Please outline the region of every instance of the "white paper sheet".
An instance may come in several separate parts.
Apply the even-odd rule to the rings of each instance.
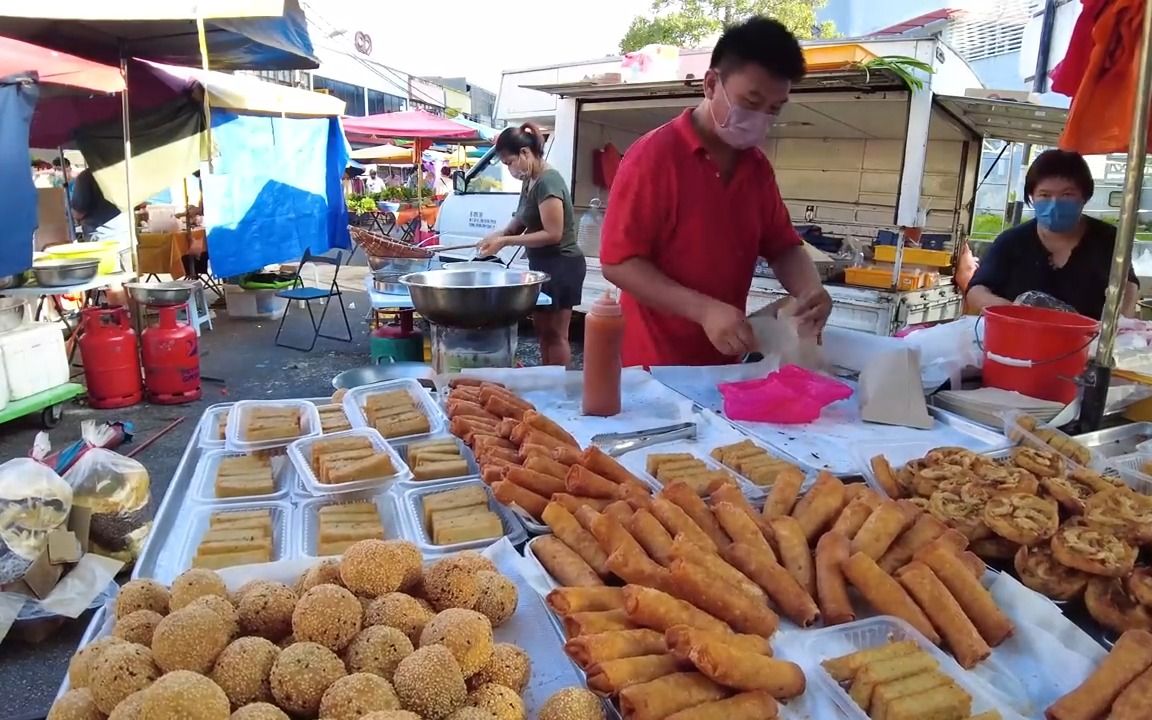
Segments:
[[[0,642],[2,642],[11,628],[25,603],[28,599],[27,596],[16,593],[6,592],[0,594]]]
[[[90,607],[93,600],[101,594],[125,564],[121,561],[90,553],[84,555],[79,562],[75,565],[40,603],[41,608],[45,611],[69,618],[76,618]]]

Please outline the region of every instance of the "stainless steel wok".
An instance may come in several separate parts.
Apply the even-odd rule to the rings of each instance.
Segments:
[[[415,310],[431,322],[447,327],[471,329],[489,329],[509,326],[527,316],[535,308],[543,284],[549,280],[550,275],[540,272],[503,269],[494,267],[493,269],[442,270],[415,273],[403,276],[399,281],[409,289]]]

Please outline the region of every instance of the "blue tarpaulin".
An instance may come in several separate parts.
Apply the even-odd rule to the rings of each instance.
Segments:
[[[214,273],[224,278],[239,275],[273,264],[298,259],[307,248],[317,255],[331,248],[348,248],[347,212],[340,181],[350,155],[337,118],[293,118],[245,115],[223,110],[212,110],[213,173],[202,175],[208,248]]]
[[[10,77],[0,79],[0,189],[0,217],[3,221],[0,225],[0,276],[22,273],[32,265],[33,234],[37,227],[37,195],[30,168],[29,143],[29,128],[39,95],[39,86],[33,82],[25,82],[28,78]]]

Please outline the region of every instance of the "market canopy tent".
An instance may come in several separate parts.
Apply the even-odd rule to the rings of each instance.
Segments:
[[[453,119],[444,118],[421,110],[409,110],[361,117],[343,117],[342,122],[347,137],[353,142],[378,142],[386,140],[414,140],[421,151],[437,141],[453,142],[458,144],[487,142],[480,131]]]

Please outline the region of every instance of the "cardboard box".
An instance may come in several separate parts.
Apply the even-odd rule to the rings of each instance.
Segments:
[[[73,564],[79,561],[84,553],[77,536],[71,530],[56,530],[48,534],[46,551],[51,565]]]
[[[79,543],[82,553],[89,553],[90,531],[92,512],[90,508],[78,506],[74,504],[71,509],[67,525],[67,529],[73,533]]]
[[[40,599],[45,599],[62,577],[65,568],[61,565],[51,565],[48,552],[43,552],[33,563],[25,573],[23,580],[34,596]]]

